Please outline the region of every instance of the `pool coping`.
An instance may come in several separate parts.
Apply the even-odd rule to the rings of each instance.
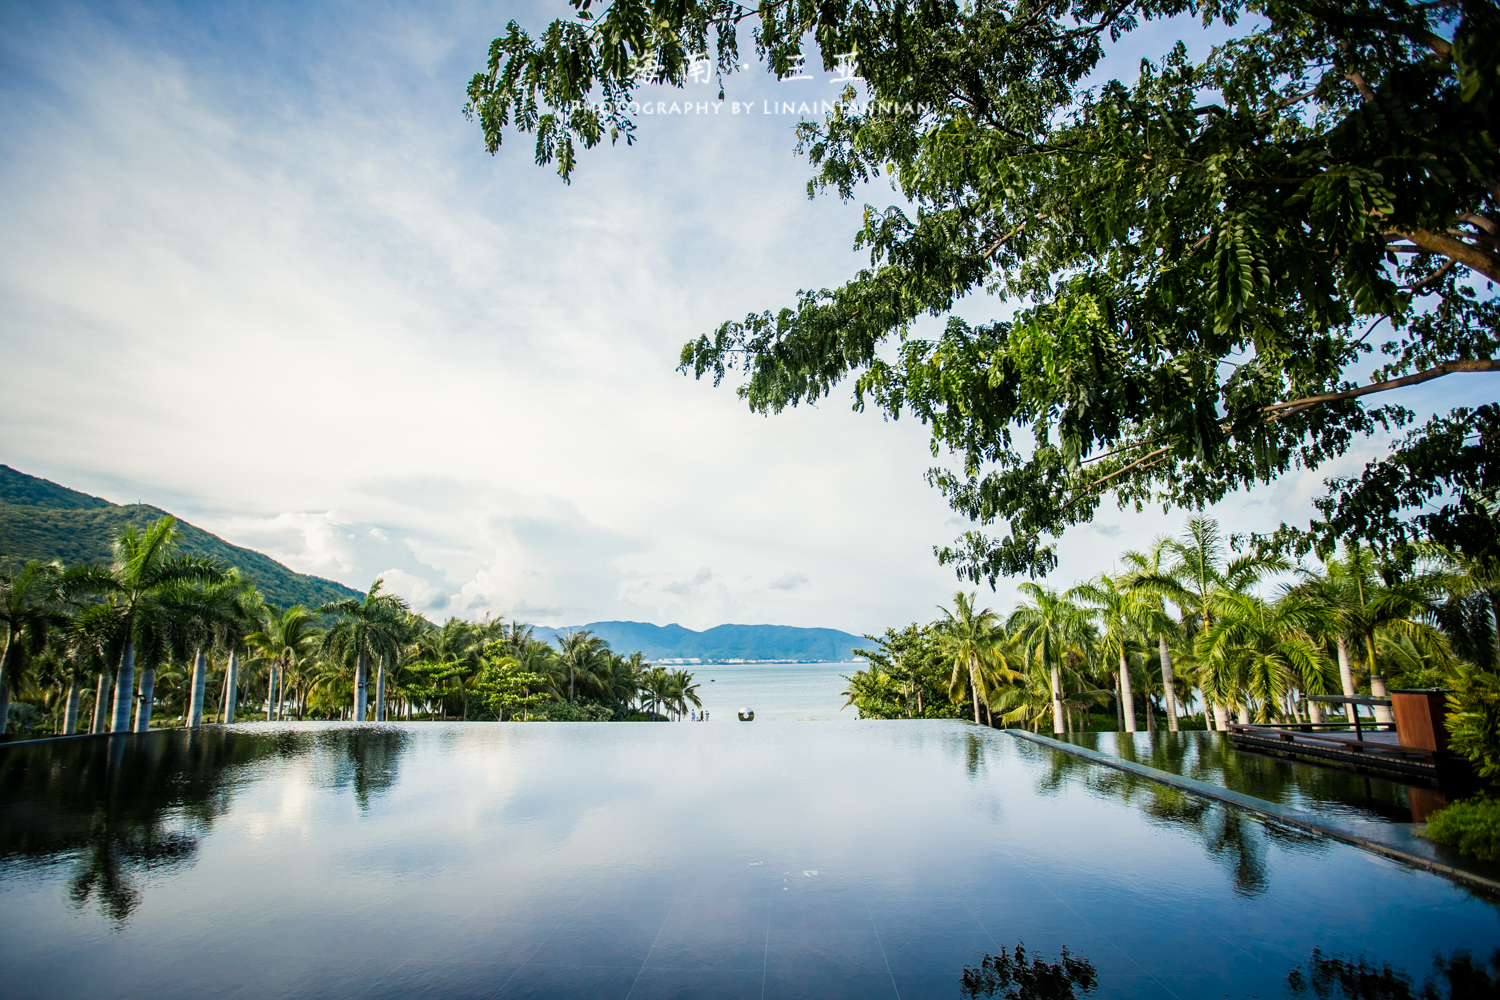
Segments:
[[[1352,845],[1403,863],[1435,873],[1500,897],[1500,881],[1447,863],[1436,856],[1434,844],[1395,824],[1380,829],[1389,839],[1377,839],[1365,831],[1298,809],[1120,758],[1095,750],[1020,729],[1006,729],[1008,734],[1047,748],[1075,756],[1161,784],[1263,816],[1278,822]]]

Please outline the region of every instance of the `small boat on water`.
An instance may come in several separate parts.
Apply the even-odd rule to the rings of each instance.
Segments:
[[[754,721],[754,711],[749,708],[741,708],[737,713],[740,721]]]

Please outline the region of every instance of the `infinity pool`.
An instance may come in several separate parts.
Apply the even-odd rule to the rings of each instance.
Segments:
[[[1497,905],[1436,877],[1335,842],[1311,838],[1168,789],[1123,801],[1085,779],[1075,761],[999,732],[954,722],[853,722],[727,726],[623,724],[420,724],[374,727],[307,725],[233,727],[0,747],[0,994],[18,997],[155,997],[955,998],[985,994],[973,973],[984,957],[1024,942],[1029,960],[1083,959],[1077,994],[1099,997],[1277,997],[1340,963],[1371,962],[1420,986],[1438,960],[1486,964],[1500,939]]]

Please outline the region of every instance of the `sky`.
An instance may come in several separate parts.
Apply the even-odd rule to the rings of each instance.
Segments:
[[[794,154],[795,115],[764,114],[765,102],[827,100],[841,88],[820,68],[808,80],[776,81],[757,66],[728,80],[725,107],[710,84],[643,95],[693,104],[694,114],[641,117],[637,144],[586,152],[571,186],[534,164],[526,137],[514,137],[492,158],[462,111],[465,84],[512,17],[534,33],[570,10],[565,4],[15,4],[0,7],[0,363],[0,462],[121,503],[147,502],[300,570],[364,589],[377,577],[429,617],[497,615],[552,626],[621,619],[703,628],[726,622],[834,627],[860,634],[933,618],[961,584],[931,553],[969,528],[922,479],[933,460],[922,425],[853,411],[847,384],[819,404],[768,417],[751,414],[732,390],[675,371],[681,345],[728,319],[791,304],[797,290],[837,286],[867,260],[851,248],[865,200],[882,207],[898,200],[884,185],[863,190],[852,203],[806,196],[807,163]],[[1095,522],[1061,539],[1058,586],[1111,569],[1119,552],[1181,530],[1184,513],[1118,511],[1107,504]],[[1376,438],[1332,465],[1227,499],[1215,512],[1232,531],[1264,530],[1306,516],[1325,476],[1354,473],[1388,445]],[[1457,376],[1391,396],[1419,411],[1494,398],[1487,376]],[[1109,65],[1128,69],[1185,33],[1200,52],[1208,41],[1189,24],[1155,25]],[[990,320],[1008,307],[978,295],[958,307],[967,319]],[[1008,610],[1015,586],[1005,580],[980,603]]]

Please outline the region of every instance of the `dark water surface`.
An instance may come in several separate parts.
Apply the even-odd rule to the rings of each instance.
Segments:
[[[1188,731],[1177,733],[1083,733],[1054,737],[1122,758],[1282,804],[1353,821],[1412,823],[1413,792],[1430,797],[1441,794],[1414,778],[1405,783],[1398,778],[1367,774],[1333,765],[1311,763],[1280,756],[1237,750],[1218,732]]]
[[[599,724],[446,724],[249,727],[66,741],[0,749],[0,995],[20,997],[302,997],[959,998],[962,970],[1017,942],[1055,962],[1062,947],[1092,964],[1100,997],[1272,997],[1289,995],[1288,974],[1311,971],[1312,952],[1385,963],[1420,985],[1438,959],[1466,950],[1485,962],[1500,942],[1500,909],[1460,887],[1343,844],[1304,836],[1158,785],[1123,792],[1093,779],[1101,768],[996,732],[952,722],[856,722],[728,726]]]

